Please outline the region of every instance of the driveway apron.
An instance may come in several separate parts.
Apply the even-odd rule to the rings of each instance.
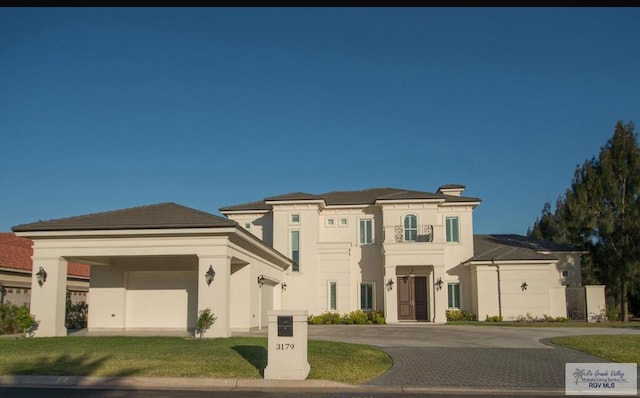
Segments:
[[[610,361],[573,350],[551,345],[547,339],[557,336],[616,334],[640,334],[638,329],[592,328],[540,328],[459,326],[414,324],[409,325],[361,326],[343,325],[309,326],[309,339],[331,340],[372,345],[383,349],[393,359],[393,366],[388,372],[365,383],[365,385],[440,388],[556,390],[565,388],[565,364],[582,362],[601,363]]]

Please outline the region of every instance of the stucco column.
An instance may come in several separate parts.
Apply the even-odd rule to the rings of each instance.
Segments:
[[[434,312],[432,318],[434,323],[446,323],[446,310],[448,305],[447,300],[447,285],[445,281],[445,268],[443,264],[438,266],[434,266],[433,278],[430,288],[433,293]],[[440,278],[442,281],[441,287],[437,287],[436,283]]]
[[[385,300],[384,301],[385,317],[387,323],[398,323],[398,317],[397,290],[398,286],[397,285],[396,270],[395,266],[386,266],[385,269],[385,274],[383,280]],[[391,289],[388,289],[386,283],[390,278],[393,282]]]
[[[39,323],[34,335],[40,337],[67,336],[67,331],[65,324],[66,296],[67,261],[61,257],[51,258],[35,257],[34,255],[32,274],[30,306],[30,311]],[[41,268],[46,274],[46,279],[41,286],[38,282],[37,275]]]
[[[198,313],[208,307],[217,318],[216,322],[208,331],[204,333],[203,337],[231,337],[230,318],[230,258],[227,256],[216,256],[198,255]],[[208,271],[210,266],[214,269],[215,276],[211,284],[207,285],[205,275]]]

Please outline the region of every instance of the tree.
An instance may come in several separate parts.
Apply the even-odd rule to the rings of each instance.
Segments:
[[[202,338],[205,332],[214,324],[217,319],[217,317],[213,314],[209,308],[205,308],[199,312],[198,318],[196,322],[196,333]]]
[[[615,126],[613,135],[601,149],[598,157],[594,157],[577,166],[571,186],[557,202],[555,212],[551,214],[550,203],[545,204],[542,215],[528,232],[529,236],[565,243],[580,245],[588,249],[591,258],[585,263],[585,277],[595,282],[608,285],[608,293],[614,300],[622,320],[627,321],[629,297],[640,293],[636,288],[640,273],[640,149],[632,121],[626,124],[620,121]]]

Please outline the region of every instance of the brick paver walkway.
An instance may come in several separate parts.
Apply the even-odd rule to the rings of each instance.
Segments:
[[[442,348],[432,347],[404,348],[383,348],[392,358],[394,362],[393,368],[383,375],[365,384],[374,385],[420,387],[448,387],[510,389],[531,389],[535,390],[552,389],[565,389],[565,362],[606,362],[605,360],[575,351],[558,347],[553,349],[545,348],[529,348],[525,349],[507,348]]]

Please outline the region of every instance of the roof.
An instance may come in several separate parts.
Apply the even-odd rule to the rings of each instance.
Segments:
[[[409,190],[394,188],[370,188],[370,189],[351,191],[334,191],[318,195],[300,192],[290,193],[266,198],[262,201],[258,201],[225,207],[218,209],[222,212],[241,211],[264,210],[270,210],[271,206],[265,202],[288,201],[324,200],[327,205],[369,205],[373,204],[377,201],[390,200],[442,200],[445,202],[481,202],[479,198],[457,196],[444,194]]]
[[[558,257],[552,254],[554,252],[564,252],[569,251],[576,252],[580,250],[570,245],[559,244],[554,242],[531,239],[520,235],[501,235],[474,235],[474,256],[467,261],[489,261],[496,260],[500,261],[511,260],[556,260]]]
[[[0,233],[0,268],[5,268],[28,271],[32,271],[32,259],[33,251],[32,247],[33,243],[30,239],[16,236],[15,233],[7,232],[5,233]],[[84,264],[68,262],[68,275],[76,276],[89,277],[90,267]]]
[[[234,221],[205,212],[180,205],[172,202],[164,203],[91,214],[45,221],[40,221],[28,224],[17,225],[11,229],[15,232],[92,230],[137,229],[167,229],[190,228],[232,227],[238,225]]]

